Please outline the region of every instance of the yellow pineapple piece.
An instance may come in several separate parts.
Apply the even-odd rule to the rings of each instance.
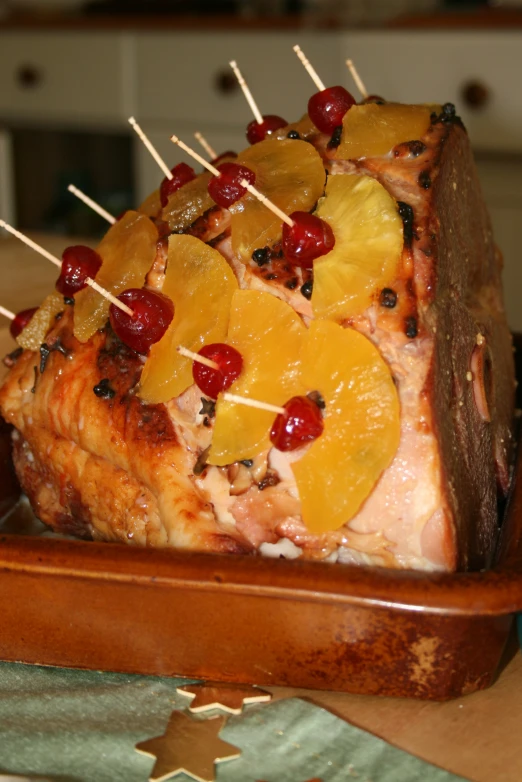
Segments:
[[[36,351],[45,340],[46,335],[53,324],[56,315],[64,310],[64,300],[62,295],[57,292],[54,292],[47,296],[43,303],[35,313],[28,324],[18,336],[16,340],[19,346],[29,350]]]
[[[256,175],[255,187],[287,214],[297,210],[310,211],[324,191],[325,177],[324,165],[319,154],[312,145],[304,141],[286,139],[268,138],[246,149],[238,156],[237,162],[250,168]],[[245,263],[249,261],[255,249],[273,245],[282,238],[282,221],[248,192],[244,197],[231,207],[232,219],[231,225],[233,250]]]
[[[354,516],[370,493],[381,474],[390,464],[398,448],[400,433],[400,415],[398,395],[389,369],[376,347],[364,336],[352,329],[345,329],[334,323],[326,321],[313,321],[307,333],[301,354],[301,379],[308,390],[319,390],[326,403],[323,433],[313,443],[302,458],[292,464],[302,506],[303,521],[311,533],[318,534],[339,528]]]
[[[185,184],[169,196],[168,202],[161,212],[161,219],[169,225],[171,231],[175,232],[185,230],[208,210],[216,205],[208,193],[208,184],[212,176],[208,171]]]
[[[135,287],[141,288],[154,261],[158,236],[158,230],[148,217],[135,211],[129,210],[110,228],[97,249],[103,263],[96,277],[96,282],[111,293],[117,295],[127,289]],[[86,342],[96,331],[104,326],[108,317],[110,303],[100,294],[89,287],[75,295],[74,322],[74,335],[81,342]]]
[[[192,372],[192,361],[176,352],[179,345],[196,352],[204,345],[224,341],[227,333],[231,299],[238,286],[233,271],[220,253],[197,238],[187,235],[173,235],[169,237],[168,262],[162,291],[173,301],[175,309],[173,320],[163,338],[152,346],[142,374],[139,392],[140,397],[150,403],[166,402],[182,393],[193,383]]]
[[[341,174],[329,177],[324,198],[320,200],[316,213],[330,225],[337,241],[332,251],[314,261],[314,287],[311,301],[315,317],[340,321],[363,312],[369,305],[375,292],[391,284],[396,276],[403,245],[403,225],[394,200],[380,183],[371,177],[348,174]]]
[[[185,184],[169,196],[168,202],[161,212],[161,219],[169,225],[171,231],[176,232],[185,230],[207,211],[216,205],[208,192],[208,184],[213,175],[209,172],[204,172]],[[236,160],[235,155],[231,154],[230,156],[225,156],[220,160],[219,164]]]
[[[156,189],[141,203],[137,210],[138,212],[142,213],[151,218],[155,218],[158,217],[161,211],[161,205],[159,189]]]
[[[354,105],[344,116],[341,142],[335,154],[336,159],[353,159],[376,156],[386,154],[397,144],[418,139],[425,135],[430,125],[430,114],[434,107],[425,105],[410,105],[387,103],[382,105],[376,104]]]
[[[231,309],[227,343],[234,346],[241,354],[244,362],[242,374],[230,387],[230,392],[277,405],[282,405],[294,396],[305,392],[299,377],[299,356],[306,329],[301,319],[289,305],[270,294],[251,290],[239,290],[233,295]],[[226,401],[220,395],[216,407],[216,417],[208,464],[223,465],[250,458],[270,447],[269,433],[275,417],[274,413]]]

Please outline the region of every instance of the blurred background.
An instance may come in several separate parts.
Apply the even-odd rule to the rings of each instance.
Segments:
[[[344,61],[353,58],[370,93],[406,103],[454,102],[469,131],[496,236],[505,258],[505,283],[511,327],[522,330],[522,264],[519,258],[522,239],[522,2],[459,2],[455,0],[161,0],[0,0],[0,216],[20,229],[97,237],[106,230],[106,223],[65,190],[73,182],[115,215],[138,203],[159,185],[163,175],[128,125],[128,117],[134,114],[170,167],[186,157],[168,140],[173,132],[194,146],[193,132],[200,131],[217,152],[245,147],[245,126],[253,118],[227,62],[236,58],[262,111],[295,120],[306,111],[307,100],[315,88],[291,48],[299,43],[327,85],[342,84],[359,96]]]

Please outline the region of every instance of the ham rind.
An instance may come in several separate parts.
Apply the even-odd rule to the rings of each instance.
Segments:
[[[395,307],[383,306],[380,290],[366,311],[342,325],[357,329],[377,346],[394,378],[400,402],[400,443],[393,459],[355,516],[339,529],[313,536],[302,523],[299,497],[291,466],[304,452],[282,453],[273,448],[249,462],[220,467],[205,465],[205,453],[212,439],[212,418],[195,385],[165,405],[145,405],[135,394],[143,362],[114,339],[108,327],[82,346],[73,338],[70,313],[58,320],[45,339],[50,346],[58,342],[67,352],[52,351],[43,374],[34,373],[41,357],[26,350],[17,360],[0,390],[0,413],[15,427],[14,458],[18,475],[38,516],[53,529],[86,538],[210,552],[254,554],[431,571],[478,569],[490,565],[497,537],[497,501],[507,493],[513,448],[514,377],[511,339],[503,309],[500,278],[501,256],[494,244],[467,137],[459,122],[441,115],[422,139],[400,145],[387,155],[353,161],[340,161],[321,133],[312,139],[333,176],[347,172],[375,177],[400,204],[405,219],[405,243],[397,278],[391,286],[398,299]],[[267,291],[290,304],[308,325],[313,315],[312,303],[299,291],[304,278],[275,253],[269,265],[243,264],[232,253],[229,212],[216,207],[198,219],[187,231],[217,248],[233,268],[241,288]],[[167,257],[163,240],[145,284],[161,291]],[[96,397],[92,387],[107,377],[114,394],[111,399]]]

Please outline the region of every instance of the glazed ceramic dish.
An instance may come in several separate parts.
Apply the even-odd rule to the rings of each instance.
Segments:
[[[15,533],[23,530],[28,509],[18,502],[18,492],[9,461],[9,433],[4,426],[0,433],[0,513],[9,513],[5,534],[0,535],[0,588],[5,598],[0,621],[0,659],[38,664],[271,685],[278,685],[443,700],[490,686],[500,668],[517,611],[522,611],[522,459],[519,452],[511,494],[504,516],[495,566],[488,572],[436,574],[242,556],[191,554],[102,543],[93,543]]]

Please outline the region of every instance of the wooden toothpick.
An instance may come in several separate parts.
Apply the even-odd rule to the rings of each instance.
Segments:
[[[0,220],[0,227],[4,229],[26,244],[28,246],[49,260],[59,268],[61,268],[62,261],[32,240],[2,220]]]
[[[368,97],[368,93],[364,84],[352,60],[347,58],[346,64],[358,89],[362,97],[365,101]]]
[[[22,233],[18,231],[4,221],[0,219],[0,226],[23,242],[28,246],[49,260],[59,268],[61,269],[62,263],[60,259],[50,253],[42,247]],[[104,297],[131,317],[134,316],[134,311],[114,296],[110,292],[103,288],[91,278],[87,277],[85,282]]]
[[[286,412],[285,408],[249,398],[225,392],[222,395],[224,400],[234,403],[242,404],[242,405],[263,410],[264,410],[278,414],[285,414]]]
[[[296,223],[278,207],[258,190],[245,179],[241,180],[241,186],[246,189],[265,206],[269,209],[284,222],[292,228]]]
[[[222,174],[219,170],[206,160],[194,150],[187,145],[175,135],[172,135],[170,140],[182,149],[194,159],[206,168],[210,172],[215,176],[219,176]]]
[[[0,305],[0,314],[12,321],[16,317],[14,313]]]
[[[71,183],[68,187],[68,191],[70,192],[78,198],[112,225],[116,223],[116,218],[108,212],[96,202]]]
[[[229,65],[232,69],[236,77],[246,99],[251,109],[258,124],[263,124],[263,118],[248,86],[237,65],[236,61],[230,61]]]
[[[194,133],[196,139],[208,154],[211,160],[216,158],[218,153],[214,150],[202,134],[199,131]]]
[[[140,139],[146,147],[167,178],[170,180],[174,177],[171,172],[149,139],[136,121],[134,117],[130,117],[128,120]]]
[[[214,361],[190,350],[182,346],[178,346],[177,350],[181,355],[191,359],[196,362],[204,365],[215,370],[219,370],[219,365]]]
[[[296,54],[317,87],[319,91],[324,91],[326,88],[324,84],[315,70],[304,53],[301,49],[299,45],[294,45],[293,49]]]

